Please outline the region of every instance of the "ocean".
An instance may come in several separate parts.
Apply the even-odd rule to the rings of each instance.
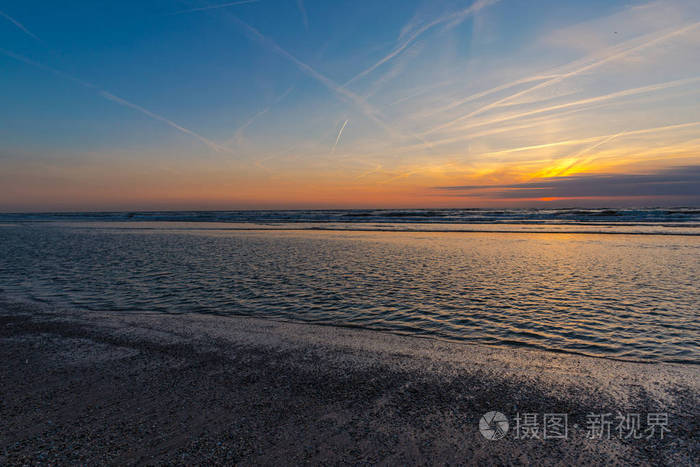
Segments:
[[[52,306],[134,313],[210,313],[363,328],[473,344],[531,348],[634,361],[700,363],[700,209],[673,209],[347,210],[0,214],[0,294],[6,299],[36,302]]]

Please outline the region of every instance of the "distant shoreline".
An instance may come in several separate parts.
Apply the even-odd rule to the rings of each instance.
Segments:
[[[561,462],[566,463],[625,463],[697,465],[697,396],[700,391],[700,369],[695,365],[657,363],[650,365],[539,351],[456,344],[355,329],[280,322],[252,318],[148,313],[83,312],[0,301],[0,353],[4,362],[0,384],[4,397],[0,412],[5,427],[0,436],[0,462],[8,464],[45,462],[72,463],[191,463],[195,462],[290,463],[308,462],[467,463]],[[497,441],[486,440],[478,430],[478,419],[489,410],[502,411],[512,422],[516,413],[568,412],[571,423],[569,440],[522,440],[509,436]],[[584,427],[587,412],[668,412],[670,433],[662,440],[588,440]]]
[[[371,222],[328,222],[322,223],[309,221],[297,222],[258,222],[248,221],[244,222],[175,220],[169,221],[129,220],[92,220],[82,221],[44,220],[8,221],[0,219],[0,227],[31,225],[55,225],[75,229],[90,229],[103,228],[117,231],[122,230],[153,231],[161,230],[187,232],[202,231],[223,231],[240,232],[255,231],[288,232],[300,231],[307,232],[354,232],[399,233],[456,233],[521,234],[609,235],[666,236],[682,236],[691,237],[700,236],[700,225],[670,225],[614,223],[610,224],[596,223],[548,223],[504,222],[485,224],[457,224],[444,222],[402,223],[377,222],[378,225],[370,228],[362,226]],[[619,230],[566,230],[586,227],[606,227]],[[456,226],[473,225],[485,226],[481,228],[444,228],[448,225]],[[513,229],[491,228],[493,226],[513,226]],[[552,230],[552,226],[562,227],[562,230]],[[434,224],[435,228],[422,227]],[[631,230],[635,228],[650,230]],[[158,224],[158,226],[149,226],[149,224]],[[191,224],[185,228],[182,224]],[[232,228],[230,224],[238,224]]]
[[[18,212],[0,212],[0,221],[119,221],[132,222],[155,221],[251,223],[262,222],[289,223],[344,223],[351,224],[384,223],[402,224],[407,223],[450,224],[545,224],[564,225],[573,224],[626,225],[665,224],[674,223],[700,225],[700,207],[647,207],[621,208],[601,207],[595,208],[573,207],[563,208],[549,207],[527,208],[458,208],[372,209],[314,209],[208,210],[157,210]]]

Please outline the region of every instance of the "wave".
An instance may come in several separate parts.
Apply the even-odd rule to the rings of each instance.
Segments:
[[[0,222],[83,221],[116,221],[137,222],[141,221],[186,222],[269,223],[281,222],[296,223],[413,223],[428,224],[432,223],[447,224],[539,224],[642,225],[654,225],[677,224],[686,227],[700,227],[700,209],[689,207],[676,208],[596,209],[566,208],[558,209],[392,209],[358,210],[243,210],[221,211],[153,211],[26,213],[0,213]]]

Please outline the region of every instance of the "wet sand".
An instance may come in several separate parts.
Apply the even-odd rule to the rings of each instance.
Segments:
[[[0,427],[0,464],[260,464],[575,464],[697,465],[700,461],[700,416],[697,400],[700,389],[700,365],[642,364],[528,350],[457,344],[362,330],[233,317],[63,310],[2,300],[0,304]],[[625,440],[613,433],[610,439],[586,439],[586,414],[667,412],[670,432],[661,438]],[[569,420],[568,440],[515,440],[512,419],[518,413],[568,413]],[[492,409],[505,413],[511,422],[511,430],[502,440],[486,440],[478,430],[479,417]]]

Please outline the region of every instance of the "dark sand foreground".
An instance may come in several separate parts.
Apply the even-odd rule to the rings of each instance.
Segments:
[[[0,464],[164,464],[231,463],[252,464],[346,463],[421,464],[698,464],[700,367],[691,365],[639,364],[525,350],[454,344],[368,331],[217,316],[77,312],[2,301],[0,305],[0,429]],[[516,413],[569,413],[569,440],[516,440],[511,433],[499,441],[487,441],[478,430],[478,419],[487,411],[499,410],[512,419]],[[670,433],[650,440],[586,440],[586,413],[668,412]]]

